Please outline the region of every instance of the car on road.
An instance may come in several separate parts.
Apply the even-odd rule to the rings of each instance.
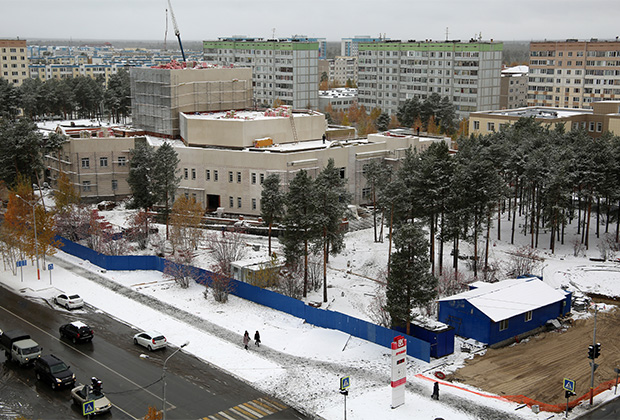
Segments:
[[[112,405],[109,399],[105,396],[100,387],[80,384],[71,390],[71,396],[73,403],[82,408],[84,403],[90,401],[94,401],[94,409],[92,414],[101,414],[110,411]]]
[[[37,380],[44,381],[51,385],[52,389],[56,389],[68,385],[75,387],[75,375],[65,363],[54,355],[45,355],[36,359],[33,363]]]
[[[94,333],[92,329],[82,321],[73,321],[73,322],[66,324],[61,325],[59,329],[60,336],[66,338],[70,340],[75,344],[80,341],[90,341],[93,339]]]
[[[58,305],[65,307],[68,310],[73,309],[82,308],[84,304],[83,299],[77,294],[63,294],[65,293],[57,295],[54,299],[54,302]]]
[[[166,347],[167,341],[165,337],[161,333],[154,331],[145,331],[134,335],[133,339],[134,343],[140,345],[149,349],[150,351]]]

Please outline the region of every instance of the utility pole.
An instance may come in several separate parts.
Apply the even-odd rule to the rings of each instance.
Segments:
[[[593,341],[592,350],[593,348],[593,356],[590,363],[591,365],[591,374],[590,397],[590,405],[593,405],[593,399],[594,377],[594,373],[598,365],[596,365],[595,360],[597,356],[596,351],[597,347],[596,338],[596,332],[597,310],[597,305],[595,304],[594,322]]]

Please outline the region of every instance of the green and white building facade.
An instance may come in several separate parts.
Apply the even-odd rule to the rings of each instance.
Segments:
[[[318,109],[318,86],[319,82],[318,67],[319,42],[299,40],[269,40],[246,38],[221,38],[216,41],[203,41],[204,60],[209,63],[224,65],[233,64],[237,67],[246,66],[252,68],[252,76],[255,101],[256,105],[272,106],[275,100],[279,99],[285,105],[289,105],[296,109]]]
[[[448,96],[456,107],[458,118],[468,117],[470,112],[495,109],[499,109],[501,69],[503,44],[498,42],[473,41],[469,42],[449,41],[443,42],[426,42],[387,40],[382,42],[360,43],[358,57],[358,90],[359,104],[369,109],[377,107],[391,114],[395,114],[399,105],[409,98],[417,97],[422,100],[432,93],[436,93],[443,97]]]

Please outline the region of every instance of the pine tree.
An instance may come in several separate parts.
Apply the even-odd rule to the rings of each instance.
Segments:
[[[437,279],[429,272],[430,266],[428,255],[428,243],[420,226],[413,223],[407,223],[401,225],[396,231],[394,239],[396,251],[392,255],[386,293],[387,302],[385,308],[389,313],[393,322],[406,322],[406,332],[410,335],[410,323],[412,319],[412,309],[426,304],[436,297]]]
[[[350,195],[346,189],[345,179],[340,176],[339,169],[335,167],[334,160],[330,158],[327,165],[318,175],[315,181],[316,213],[316,221],[315,228],[317,231],[315,237],[314,244],[317,249],[322,249],[323,255],[323,301],[327,303],[327,268],[328,254],[331,253],[335,255],[341,251],[344,245],[344,231],[341,225],[350,201]]]
[[[154,154],[154,161],[151,181],[155,199],[156,202],[164,204],[164,212],[166,223],[166,238],[168,238],[168,228],[170,208],[171,204],[174,200],[175,194],[182,177],[177,176],[178,171],[178,165],[180,161],[176,152],[169,142],[165,142],[157,150]]]
[[[261,193],[261,199],[260,203],[261,207],[261,216],[269,228],[268,235],[268,252],[271,257],[272,254],[271,247],[272,225],[280,221],[284,212],[284,197],[280,189],[280,177],[276,174],[270,174],[264,180]]]
[[[135,148],[130,151],[129,171],[127,181],[132,192],[132,199],[131,206],[135,208],[142,208],[146,211],[156,203],[156,196],[153,190],[152,177],[153,179],[154,155],[153,148],[145,143],[137,143]]]

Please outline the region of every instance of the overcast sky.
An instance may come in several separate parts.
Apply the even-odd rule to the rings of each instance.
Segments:
[[[359,35],[370,35],[376,38],[381,33],[392,39],[422,39],[445,40],[447,27],[450,39],[467,40],[481,33],[483,38],[508,41],[519,40],[614,38],[620,35],[620,0],[374,0],[171,0],[174,11],[183,40],[208,40],[223,36],[240,35],[271,38],[274,30],[276,38],[297,34],[337,41],[344,37]],[[40,39],[44,38],[113,40],[124,39],[149,40],[163,40],[166,28],[166,16],[167,0],[0,0],[0,38]],[[168,40],[175,38],[171,22],[168,28]]]

